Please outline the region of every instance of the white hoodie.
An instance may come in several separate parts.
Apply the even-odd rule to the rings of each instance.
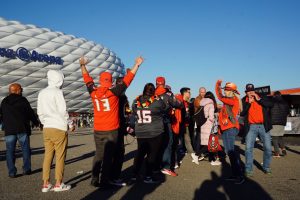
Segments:
[[[48,87],[40,91],[38,96],[37,109],[37,113],[41,122],[44,126],[44,128],[56,128],[65,131],[67,130],[67,121],[69,117],[66,108],[66,103],[63,94],[62,90],[59,88],[62,86],[64,77],[63,73],[61,71],[53,70],[49,70],[47,73],[48,83]]]

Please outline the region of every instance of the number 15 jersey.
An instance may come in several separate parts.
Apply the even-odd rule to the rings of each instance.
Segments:
[[[140,96],[136,99],[135,99],[132,105],[132,108],[136,118],[135,127],[135,133],[138,139],[139,138],[152,138],[157,136],[163,133],[164,132],[164,128],[163,119],[166,107],[166,106],[162,99],[158,97],[150,97],[153,99],[145,99],[141,96]]]

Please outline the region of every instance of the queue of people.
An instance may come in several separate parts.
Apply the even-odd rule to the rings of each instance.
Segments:
[[[132,110],[130,119],[125,118],[125,113],[130,110],[128,100],[125,93],[145,59],[138,56],[132,68],[127,70],[126,75],[117,79],[114,85],[112,75],[108,72],[99,73],[99,87],[87,71],[87,58],[81,57],[79,61],[83,79],[92,100],[94,111],[94,130],[95,152],[92,165],[90,185],[104,189],[114,186],[126,186],[127,182],[121,179],[122,168],[125,150],[124,143],[124,136],[133,133],[137,140],[137,150],[134,160],[131,181],[135,182],[139,180],[150,184],[160,182],[154,174],[160,173],[174,177],[178,176],[176,170],[182,163],[183,155],[190,155],[193,163],[199,165],[201,161],[208,160],[212,166],[221,165],[220,158],[221,146],[218,141],[218,137],[222,138],[224,150],[230,161],[232,176],[225,179],[236,184],[244,183],[245,177],[253,177],[253,150],[256,137],[259,136],[263,143],[264,151],[262,168],[267,175],[271,173],[272,141],[274,145],[274,157],[287,154],[282,137],[288,113],[288,106],[281,96],[280,92],[275,92],[273,99],[257,94],[253,84],[246,84],[245,96],[242,100],[236,84],[228,82],[222,87],[222,80],[216,81],[215,92],[217,98],[223,105],[219,107],[212,91],[206,91],[205,87],[200,87],[198,96],[191,102],[191,89],[187,87],[180,88],[180,94],[174,94],[170,86],[166,85],[166,79],[160,76],[156,78],[155,83],[147,83],[142,92],[132,103]],[[67,152],[68,136],[68,130],[72,132],[76,126],[68,126],[69,117],[61,86],[65,77],[61,71],[49,70],[47,74],[48,86],[39,92],[37,104],[37,111],[38,117],[43,126],[43,140],[45,148],[43,165],[42,192],[56,191],[57,192],[71,190],[71,185],[63,184],[64,164]],[[26,98],[22,96],[22,89],[20,84],[14,83],[9,86],[9,94],[1,103],[0,111],[5,137],[7,151],[6,156],[9,177],[16,177],[17,171],[15,164],[14,150],[17,139],[21,145],[23,153],[23,174],[27,175],[31,174],[30,149],[30,121],[38,126],[38,120]],[[245,152],[245,169],[242,169],[240,157],[235,147],[235,143],[240,127],[239,117],[242,117],[246,143]],[[53,186],[50,180],[50,169],[54,154],[56,158],[55,171],[55,183]],[[144,161],[146,165],[145,175],[140,174]]]

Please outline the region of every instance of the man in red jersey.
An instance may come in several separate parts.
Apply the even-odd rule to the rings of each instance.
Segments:
[[[137,57],[134,65],[130,71],[125,76],[122,84],[118,84],[114,87],[112,87],[112,75],[108,72],[101,72],[100,75],[99,87],[96,86],[92,78],[89,74],[86,68],[87,59],[83,57],[79,59],[83,78],[91,97],[94,108],[94,135],[96,150],[93,162],[91,186],[106,188],[109,184],[113,184],[110,179],[112,159],[113,157],[118,137],[118,130],[120,122],[119,111],[119,98],[131,83],[139,67],[145,60],[141,57]],[[101,173],[101,180],[100,177],[100,171]]]

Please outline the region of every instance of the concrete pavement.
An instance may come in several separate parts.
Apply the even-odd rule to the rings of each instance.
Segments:
[[[227,162],[223,162],[221,166],[211,166],[209,162],[203,161],[198,165],[191,162],[190,154],[185,157],[181,166],[177,171],[179,175],[178,177],[163,177],[164,181],[160,184],[146,184],[141,182],[122,188],[115,188],[104,191],[99,190],[89,185],[90,181],[90,172],[95,148],[93,140],[92,130],[88,129],[80,129],[73,133],[69,133],[69,138],[68,151],[66,161],[64,182],[72,185],[73,188],[69,191],[58,193],[51,192],[45,193],[41,193],[42,179],[42,164],[44,151],[41,132],[37,131],[31,136],[32,160],[32,167],[33,173],[28,176],[20,176],[13,179],[8,177],[5,158],[5,143],[2,139],[0,142],[0,199],[68,199],[72,200],[83,199],[151,199],[155,200],[162,199],[237,199],[276,199],[280,200],[289,199],[300,199],[300,175],[299,171],[300,167],[300,146],[289,146],[286,157],[277,158],[272,160],[272,175],[265,175],[259,168],[262,161],[262,151],[256,148],[254,152],[255,163],[254,168],[254,176],[241,185],[235,185],[229,182],[224,181],[224,177],[230,176],[230,167]],[[124,178],[130,178],[130,173],[133,162],[134,152],[136,149],[136,141],[129,135],[125,140],[126,144],[126,155],[123,167],[123,174]],[[22,173],[22,160],[21,153],[17,153],[18,157],[16,161],[16,165],[18,169],[18,174]],[[243,155],[244,146],[238,142],[236,144],[240,147],[240,151]],[[51,176],[54,178],[54,169]],[[245,156],[241,155],[243,162]]]

